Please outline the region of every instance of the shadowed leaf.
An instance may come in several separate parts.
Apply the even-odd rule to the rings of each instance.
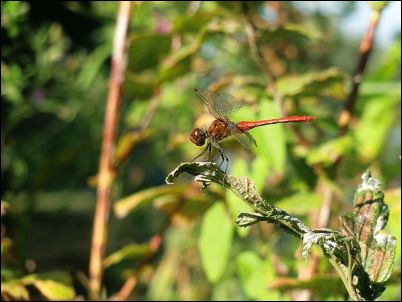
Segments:
[[[374,299],[380,295],[385,289],[384,284],[391,276],[394,261],[396,246],[396,241],[394,237],[387,235],[382,231],[385,227],[388,220],[389,211],[388,207],[384,202],[384,195],[381,189],[381,185],[377,179],[371,177],[369,170],[362,177],[363,181],[357,190],[354,200],[354,210],[352,214],[342,217],[343,226],[342,231],[345,234],[353,235],[360,245],[359,260],[362,266],[367,273],[370,280],[371,297]]]

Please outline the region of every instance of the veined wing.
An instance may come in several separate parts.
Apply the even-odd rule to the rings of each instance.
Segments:
[[[257,146],[256,142],[253,136],[247,131],[243,131],[236,126],[235,124],[230,121],[226,120],[227,123],[232,135],[236,138],[236,140],[240,143],[245,147],[251,150],[253,145]]]
[[[196,94],[199,96],[206,105],[211,114],[216,118],[222,120],[229,120],[232,115],[241,107],[241,103],[237,102],[235,98],[229,94],[220,92],[221,93],[216,93],[209,90],[204,90],[202,93],[199,89],[195,89]]]

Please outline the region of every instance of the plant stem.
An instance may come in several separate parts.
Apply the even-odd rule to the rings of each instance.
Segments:
[[[360,56],[358,64],[354,73],[352,77],[352,88],[348,96],[347,100],[341,113],[338,120],[339,134],[342,135],[346,132],[352,118],[355,105],[359,91],[359,90],[371,51],[372,51],[375,32],[378,25],[379,18],[382,10],[372,10],[369,24],[365,34],[361,42],[360,49]]]
[[[110,85],[106,109],[98,176],[97,199],[93,228],[89,272],[89,282],[88,287],[90,300],[98,300],[100,296],[102,275],[103,275],[102,261],[107,241],[108,226],[111,198],[111,188],[114,181],[115,171],[113,164],[114,150],[119,108],[121,99],[121,92],[126,65],[127,53],[127,38],[131,15],[131,2],[120,1],[119,6],[114,38],[111,72]]]

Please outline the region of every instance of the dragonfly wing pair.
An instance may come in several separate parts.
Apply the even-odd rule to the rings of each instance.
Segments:
[[[252,135],[248,131],[243,131],[236,126],[230,119],[233,114],[240,109],[241,105],[240,103],[236,102],[236,99],[230,95],[225,93],[215,93],[209,90],[202,91],[195,89],[196,94],[198,95],[205,104],[210,112],[215,118],[225,122],[230,130],[231,134],[235,137],[238,142],[242,144],[245,148],[251,149],[253,145],[257,146],[256,142]]]

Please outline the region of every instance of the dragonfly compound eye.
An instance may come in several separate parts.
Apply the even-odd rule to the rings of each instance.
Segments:
[[[199,128],[196,128],[191,132],[190,137],[191,142],[198,146],[201,146],[205,144],[206,134],[203,130]]]

